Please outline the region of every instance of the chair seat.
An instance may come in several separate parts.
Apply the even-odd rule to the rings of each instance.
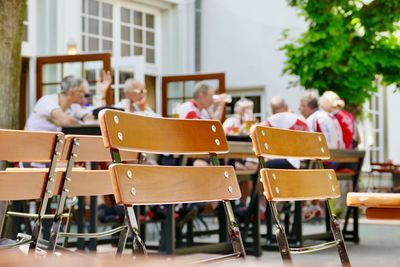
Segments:
[[[347,198],[347,206],[354,206],[361,207],[359,206],[378,208],[400,208],[400,194],[396,193],[348,193]]]

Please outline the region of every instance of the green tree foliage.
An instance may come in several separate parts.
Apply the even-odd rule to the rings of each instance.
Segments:
[[[288,0],[289,5],[298,9],[300,13],[308,24],[308,31],[304,33],[296,40],[292,40],[281,48],[286,53],[287,59],[283,73],[298,76],[298,80],[290,84],[294,86],[300,85],[308,89],[317,89],[321,93],[327,90],[333,90],[349,103],[357,105],[362,103],[377,89],[374,81],[377,75],[381,75],[383,84],[390,84],[395,83],[398,88],[400,84],[400,0],[377,0],[371,1],[363,0]],[[285,40],[289,40],[288,30],[283,32]]]

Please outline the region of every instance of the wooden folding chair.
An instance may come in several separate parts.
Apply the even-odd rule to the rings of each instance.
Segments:
[[[55,132],[38,132],[11,130],[0,130],[0,159],[9,162],[38,162],[47,163],[50,167],[40,169],[30,168],[26,168],[19,170],[6,170],[0,171],[0,200],[4,201],[27,200],[40,199],[40,205],[38,210],[38,214],[24,214],[16,212],[8,211],[7,216],[18,216],[23,217],[36,218],[36,222],[31,237],[23,238],[17,242],[7,242],[3,247],[13,247],[21,245],[22,243],[31,242],[31,249],[38,243],[41,236],[42,221],[46,215],[45,214],[48,203],[52,196],[57,194],[55,169],[57,160],[60,154],[64,140],[63,134]],[[3,218],[7,215],[3,213],[0,221],[4,222]],[[7,202],[2,203],[7,205]]]
[[[103,137],[105,146],[111,149],[113,160],[116,164],[110,166],[113,188],[117,203],[124,206],[129,228],[134,238],[134,247],[139,247],[139,251],[146,254],[146,248],[140,238],[133,205],[166,204],[217,201],[222,201],[228,221],[228,232],[233,249],[233,253],[224,257],[246,257],[239,229],[234,217],[230,201],[231,200],[240,198],[240,192],[233,167],[229,166],[218,167],[219,161],[216,154],[226,153],[228,149],[227,142],[220,122],[209,120],[193,120],[158,118],[153,118],[110,110],[103,110],[99,117]],[[172,154],[209,155],[214,166],[200,167],[174,166],[153,166],[127,165],[121,164],[121,160],[119,150],[129,150],[141,153]],[[174,238],[173,233],[168,238]]]
[[[126,235],[127,231],[127,226],[120,226],[108,231],[88,233],[60,233],[59,231],[62,220],[61,216],[65,207],[65,204],[68,197],[90,196],[101,196],[113,194],[109,171],[107,170],[86,170],[73,168],[75,163],[86,162],[111,162],[111,157],[108,149],[104,147],[103,141],[101,136],[69,135],[65,137],[65,145],[61,156],[61,160],[67,161],[67,166],[58,185],[58,192],[60,196],[55,214],[55,217],[52,225],[50,238],[48,243],[44,248],[49,251],[55,251],[57,241],[59,237],[85,238],[99,238],[112,235],[121,231],[121,235]],[[126,160],[135,160],[138,153],[127,152],[123,152],[122,157]],[[118,253],[122,252],[122,247],[116,250]]]
[[[325,138],[322,133],[315,133],[289,130],[257,126],[251,135],[252,140],[255,153],[258,157],[262,168],[260,172],[266,198],[272,214],[272,221],[276,228],[276,236],[280,252],[284,263],[292,263],[291,254],[299,254],[317,251],[331,247],[336,246],[343,266],[350,266],[350,262],[348,256],[344,240],[340,228],[340,222],[332,213],[329,203],[329,199],[340,197],[340,190],[334,170],[323,170],[322,159],[329,159],[330,155]],[[334,241],[329,242],[313,246],[297,248],[290,248],[287,239],[284,228],[280,224],[278,212],[276,206],[276,202],[283,201],[297,201],[312,200],[315,199],[323,199],[327,208],[328,214],[330,221],[330,227],[333,235]],[[321,169],[315,170],[299,170],[267,169],[264,157],[281,158],[296,158],[317,160]]]
[[[350,207],[366,207],[366,218],[374,220],[400,220],[400,193],[359,193],[351,192],[347,194],[347,205]]]

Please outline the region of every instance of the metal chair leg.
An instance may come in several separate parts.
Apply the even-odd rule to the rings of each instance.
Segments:
[[[123,252],[126,245],[126,243],[128,235],[128,227],[120,232],[120,235],[117,250],[117,254],[118,256],[122,255]]]
[[[278,244],[281,256],[285,266],[291,266],[292,264],[292,259],[290,254],[290,250],[289,246],[285,232],[283,228],[279,222],[279,219],[276,206],[273,202],[269,201],[268,204],[269,204],[272,216],[272,220],[275,225],[277,228],[275,232],[276,237]]]
[[[238,257],[243,257],[243,259],[246,255],[246,253],[243,244],[240,232],[239,227],[235,220],[233,210],[230,201],[223,201],[223,203],[226,215],[229,221],[228,224],[229,231],[229,235],[232,245],[234,252],[238,254]]]
[[[134,210],[132,206],[125,206],[125,213],[127,217],[125,218],[127,219],[129,228],[133,235],[132,251],[134,255],[138,254],[147,257],[147,251],[144,243],[140,236],[139,229],[136,217]]]
[[[351,266],[344,240],[340,227],[340,223],[338,219],[333,215],[329,205],[328,199],[325,203],[328,208],[329,218],[330,216],[331,230],[335,240],[340,242],[337,245],[338,252],[340,257],[341,261],[343,267],[349,267]]]

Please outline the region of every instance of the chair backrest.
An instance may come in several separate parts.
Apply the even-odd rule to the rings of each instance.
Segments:
[[[340,196],[340,192],[335,172],[332,170],[291,170],[261,169],[262,182],[264,186],[265,193],[268,200],[300,200],[315,199],[336,198]],[[329,159],[330,153],[326,143],[326,139],[322,133],[298,131],[261,126],[257,126],[251,134],[255,154],[260,157],[289,158],[314,159]]]
[[[326,139],[322,133],[298,131],[274,128],[263,126],[256,126],[251,135],[255,154],[258,156],[272,157],[277,158],[290,158],[313,159],[330,159],[330,153],[326,143]]]
[[[340,197],[340,188],[338,184],[335,172],[332,170],[292,170],[270,169],[261,169],[261,180],[263,184],[266,198],[270,201],[285,201],[308,200],[319,199],[336,198]]]
[[[43,197],[47,183],[48,170],[40,169],[36,170],[33,168],[28,169],[20,170],[10,170],[0,171],[0,200],[3,201],[10,200],[8,201],[21,200],[28,200],[39,199]],[[54,179],[54,181],[49,189],[52,194],[57,194],[57,190],[59,183],[60,179],[60,175],[56,173]]]
[[[64,137],[62,133],[54,132],[40,132],[13,130],[6,130],[0,129],[0,159],[10,162],[44,162],[49,163],[53,161],[53,169],[55,166],[55,161],[58,157],[64,141]],[[0,171],[0,200],[23,200],[43,198],[46,190],[50,192],[49,196],[55,193],[56,179],[49,179],[49,177],[52,167],[40,169],[28,168],[22,170],[11,170],[9,169]]]
[[[110,166],[111,179],[117,204],[131,205],[156,204],[166,204],[231,200],[238,199],[241,195],[234,169],[231,166],[189,167],[156,166],[142,165],[114,164]]]
[[[108,148],[141,152],[162,154],[166,153],[171,154],[207,154],[212,153],[219,154],[228,152],[228,147],[225,135],[220,121],[204,120],[195,120],[160,118],[153,118],[112,110],[102,110],[99,115],[99,119],[103,137],[104,145]]]
[[[71,142],[75,139],[77,139],[79,144],[76,149],[76,156],[74,160],[76,162],[112,162],[110,151],[104,145],[102,136],[76,135],[65,135],[65,145],[62,152],[61,156],[61,160],[68,160],[71,148]],[[138,153],[133,152],[129,151],[121,151],[122,160],[128,160],[132,161],[137,159]]]
[[[9,162],[50,162],[52,158],[57,137],[59,134],[63,139],[63,134],[56,132],[40,132],[16,130],[8,130],[0,129],[0,160],[5,160]]]

